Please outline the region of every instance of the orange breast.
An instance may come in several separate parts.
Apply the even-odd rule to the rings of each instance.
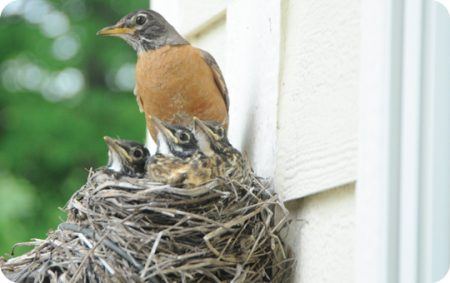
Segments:
[[[228,115],[225,103],[215,82],[212,70],[203,58],[198,50],[189,45],[181,46],[168,46],[152,51],[144,52],[139,55],[136,67],[136,90],[146,116],[148,129],[155,140],[156,134],[148,115],[155,116],[164,121],[176,124],[188,124],[193,116],[203,120],[211,120],[221,122],[225,121]]]

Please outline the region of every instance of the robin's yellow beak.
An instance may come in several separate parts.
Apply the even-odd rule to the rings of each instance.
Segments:
[[[178,141],[177,137],[175,136],[165,124],[164,122],[163,122],[159,119],[153,116],[150,118],[154,126],[158,132],[162,133],[165,138],[172,143],[177,143]]]
[[[135,31],[135,29],[133,28],[124,27],[124,25],[120,23],[115,25],[106,27],[97,32],[97,35],[108,36],[116,36],[121,35],[128,34],[132,35]]]
[[[104,140],[108,146],[110,150],[114,151],[115,152],[124,160],[131,162],[132,160],[127,151],[124,147],[119,140],[114,139],[108,136],[104,136]]]

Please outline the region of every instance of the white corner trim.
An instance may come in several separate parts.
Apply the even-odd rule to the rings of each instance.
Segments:
[[[450,178],[448,174],[450,159],[450,147],[448,143],[450,135],[450,107],[449,98],[450,84],[448,80],[450,51],[450,20],[444,11],[436,12],[436,4],[428,0],[393,1],[387,0],[374,1],[362,0],[362,45],[359,154],[358,177],[356,199],[357,231],[356,266],[355,282],[434,282],[445,273],[450,257],[449,190]]]
[[[398,198],[400,207],[398,214],[399,219],[398,252],[398,280],[403,283],[410,282],[418,282],[417,273],[412,271],[418,271],[418,235],[417,231],[419,224],[419,179],[413,176],[419,176],[421,165],[420,156],[417,154],[420,150],[420,125],[421,113],[420,109],[422,88],[422,53],[424,52],[422,44],[423,22],[424,24],[422,5],[422,0],[415,0],[404,2],[404,37],[403,44],[408,47],[403,49],[403,70],[402,79],[404,83],[402,84],[403,90],[401,118],[401,160],[399,194]]]
[[[280,49],[280,28],[281,4],[279,0],[267,0],[263,1],[257,0],[232,0],[227,9],[227,65],[225,77],[228,87],[230,99],[230,128],[229,132],[230,140],[236,147],[246,152],[258,175],[273,178],[275,173],[277,138],[277,114],[278,108]]]
[[[401,40],[402,34],[396,34],[396,27],[401,26],[402,14],[395,6],[394,1],[386,0],[373,1],[369,0],[363,0],[361,4],[361,57],[359,113],[359,155],[356,197],[356,225],[357,229],[355,278],[355,282],[397,282],[396,266],[397,262],[396,236],[397,212],[395,208],[398,190],[398,157],[395,151],[398,146],[399,133],[397,132],[400,119],[399,104],[400,94],[398,90],[400,80],[398,71],[394,67],[400,58],[398,52],[399,48],[398,42],[393,39]]]

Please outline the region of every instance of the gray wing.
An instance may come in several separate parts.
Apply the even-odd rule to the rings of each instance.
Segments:
[[[203,58],[205,61],[210,67],[212,71],[214,76],[215,82],[221,93],[225,103],[227,111],[228,113],[229,107],[229,100],[227,87],[221,71],[216,61],[212,55],[207,52],[203,50],[199,49]]]

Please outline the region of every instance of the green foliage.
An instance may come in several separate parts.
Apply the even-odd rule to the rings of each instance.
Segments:
[[[58,208],[64,206],[70,195],[85,182],[88,168],[103,166],[107,159],[107,149],[101,137],[107,135],[144,141],[144,116],[139,112],[131,89],[125,89],[116,82],[117,72],[123,65],[135,63],[135,52],[121,40],[113,38],[100,38],[94,34],[104,26],[112,24],[126,14],[137,9],[148,7],[148,1],[95,0],[40,1],[49,5],[52,10],[63,13],[69,21],[68,29],[61,34],[51,36],[45,33],[43,24],[25,20],[24,12],[0,18],[0,209],[0,255],[10,252],[14,243],[44,237],[49,229],[56,227],[64,215]],[[55,42],[67,35],[78,47],[75,54],[63,53],[64,59],[58,58],[58,53],[68,46],[58,47]],[[75,86],[61,75],[67,67],[73,72],[82,74],[81,88],[73,93]],[[26,11],[24,1],[22,8]],[[66,90],[67,96],[62,95]]]

